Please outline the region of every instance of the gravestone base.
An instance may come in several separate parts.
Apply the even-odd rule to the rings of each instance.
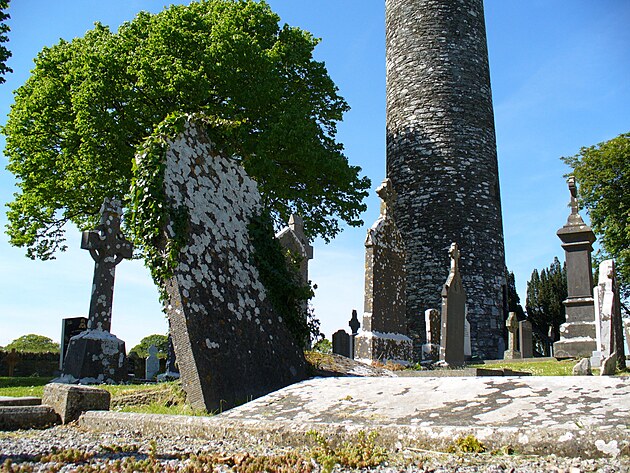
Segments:
[[[593,315],[594,307],[594,301],[592,297],[584,297],[582,298],[574,298],[564,301],[567,313],[567,320],[571,321],[560,325],[560,341],[554,342],[554,358],[571,358],[590,357],[597,348],[595,319]]]
[[[370,363],[374,361],[384,362],[389,361],[407,363],[411,361],[413,357],[413,343],[410,337],[400,334],[373,332],[363,332],[356,336],[354,354],[355,360]]]
[[[509,360],[522,359],[521,353],[519,351],[513,350],[505,350],[503,359],[505,360]]]
[[[439,361],[439,350],[440,348],[439,344],[427,343],[422,345],[422,361]]]
[[[101,384],[105,383],[110,384],[119,383],[127,380],[128,374],[126,358],[125,343],[109,332],[97,330],[87,330],[71,338],[69,344],[63,367],[62,376],[53,382],[75,384]]]
[[[575,338],[577,339],[561,340],[553,344],[554,350],[554,358],[559,359],[589,357],[589,359],[596,347],[596,341],[593,339],[586,339],[588,338],[581,339]]]

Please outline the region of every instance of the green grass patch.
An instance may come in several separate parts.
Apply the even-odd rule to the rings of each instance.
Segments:
[[[43,392],[43,386],[53,379],[49,377],[0,377],[0,396],[21,397],[33,396],[34,397],[41,397]]]
[[[571,376],[573,367],[578,361],[570,359],[568,360],[547,360],[538,362],[536,361],[508,361],[496,363],[492,363],[484,364],[485,363],[467,365],[467,367],[474,368],[496,369],[505,368],[518,371],[528,372],[535,376]]]

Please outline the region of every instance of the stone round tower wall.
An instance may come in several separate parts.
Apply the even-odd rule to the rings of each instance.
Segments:
[[[412,337],[418,350],[425,337],[424,310],[441,307],[440,293],[449,271],[448,247],[456,241],[462,250],[461,270],[467,298],[467,307],[471,330],[473,355],[491,358],[498,356],[503,332],[505,262],[494,121],[482,0],[386,0],[387,80],[387,173],[398,195],[394,216],[405,241],[407,257],[407,316]]]

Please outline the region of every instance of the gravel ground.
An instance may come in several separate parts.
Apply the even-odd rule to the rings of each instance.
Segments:
[[[295,464],[287,466],[283,470],[273,469],[267,470],[288,472],[297,471],[318,473],[323,469],[310,458],[311,446],[298,450],[292,450],[250,441],[211,441],[184,437],[148,438],[136,435],[110,433],[103,434],[86,431],[72,425],[55,427],[44,430],[33,430],[13,432],[0,432],[0,472],[34,471],[39,472],[57,471],[61,472],[112,471],[179,471],[246,472],[265,471],[262,463],[255,463],[253,459],[291,454],[300,460]],[[569,473],[592,472],[610,473],[615,472],[630,472],[630,458],[614,459],[586,459],[508,455],[460,455],[414,450],[405,450],[398,452],[389,452],[387,465],[357,470],[335,466],[334,472],[350,471],[391,472],[505,472],[516,473],[545,472]],[[82,453],[70,454],[66,452],[71,449]],[[207,458],[214,459],[214,466],[210,466]],[[205,456],[196,460],[190,455]]]

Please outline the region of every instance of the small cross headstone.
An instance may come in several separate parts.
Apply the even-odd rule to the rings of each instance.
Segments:
[[[351,337],[345,330],[341,329],[332,335],[332,350],[334,354],[340,355],[346,357],[351,358]]]
[[[452,243],[449,250],[450,262],[450,272],[442,290],[442,303],[440,357],[440,362],[450,366],[462,366],[465,360],[464,353],[464,341],[466,297],[459,268],[460,252],[457,243]]]
[[[349,322],[349,326],[351,329],[351,341],[350,339],[351,345],[350,350],[351,358],[354,359],[355,346],[356,336],[358,335],[358,331],[361,325],[358,319],[357,310],[352,310],[352,316]]]
[[[157,347],[155,345],[151,345],[148,349],[149,354],[146,359],[145,370],[145,379],[150,380],[154,380],[159,372],[159,360],[157,355],[158,351]]]
[[[93,231],[83,231],[81,248],[89,251],[95,265],[90,306],[87,325],[87,330],[71,338],[63,364],[62,375],[57,381],[64,382],[99,383],[124,381],[127,377],[125,343],[110,333],[115,271],[116,265],[126,258],[131,258],[133,249],[131,243],[124,238],[120,229],[122,206],[120,200],[105,198],[101,210],[100,224]]]
[[[19,361],[19,354],[17,353],[15,348],[12,348],[10,352],[5,356],[5,363],[7,366],[8,373],[8,377],[13,377],[15,368]]]
[[[519,322],[519,346],[522,358],[533,358],[533,346],[532,329],[532,325],[530,321],[526,320]]]
[[[518,334],[519,324],[518,319],[515,312],[510,312],[508,318],[506,322],[506,326],[508,331],[508,349],[504,353],[504,359],[521,359],[521,354],[518,350],[517,342],[518,340]]]

